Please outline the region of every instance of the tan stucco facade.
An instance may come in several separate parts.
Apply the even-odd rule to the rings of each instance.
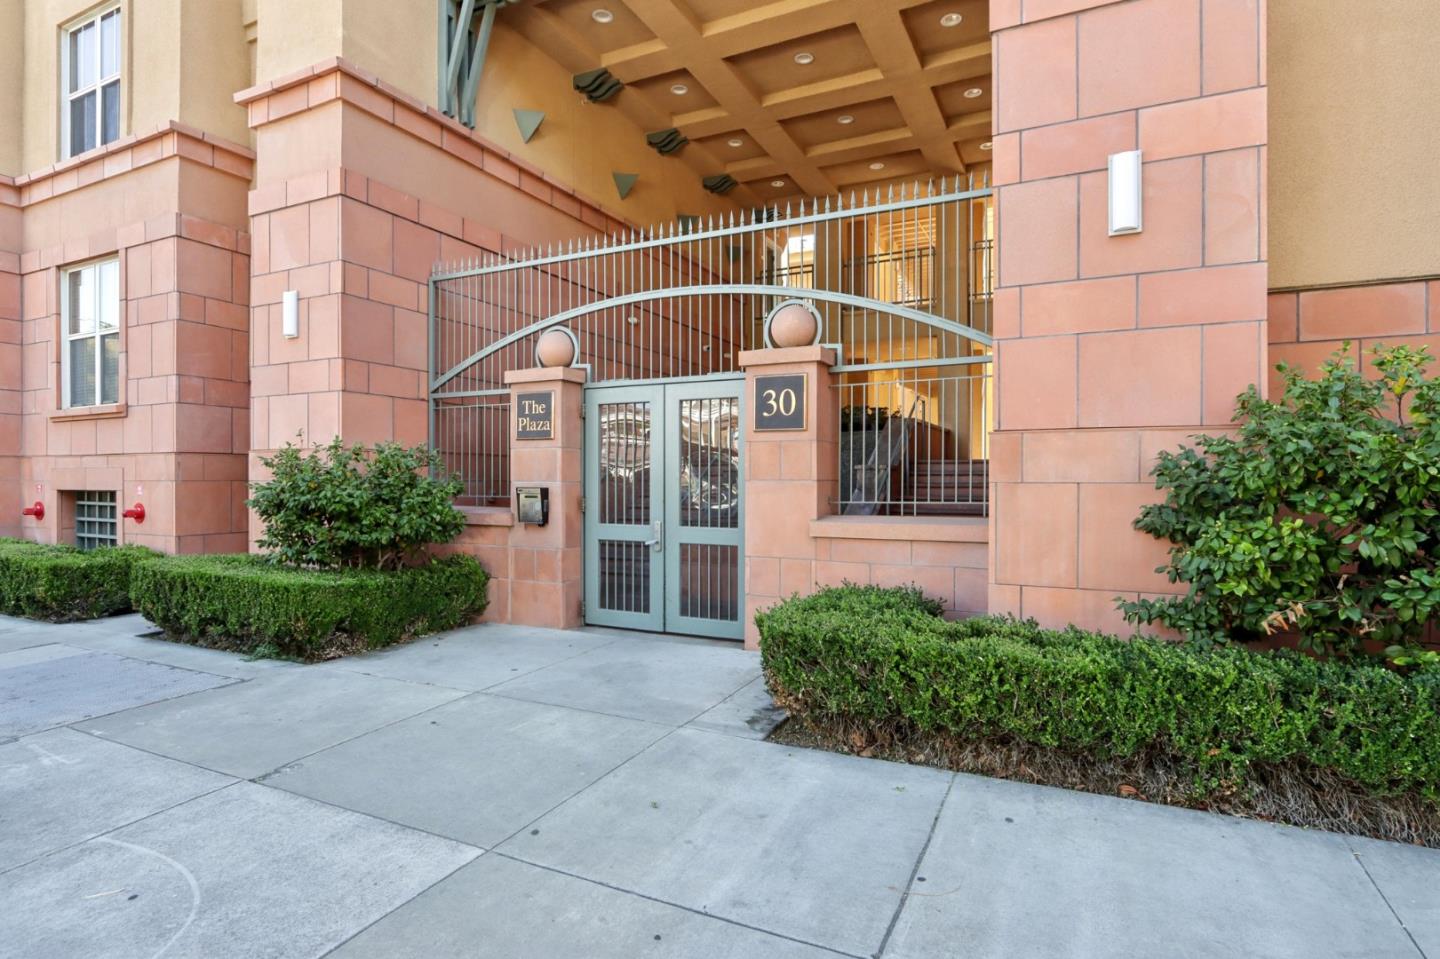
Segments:
[[[1270,87],[1269,122],[1269,237],[1271,289],[1286,289],[1440,275],[1440,176],[1436,175],[1440,146],[1440,5],[1431,0],[1388,0],[1382,3],[1347,3],[1311,0],[1270,0],[1268,43]]]

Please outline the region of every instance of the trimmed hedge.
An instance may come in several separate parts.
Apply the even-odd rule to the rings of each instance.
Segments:
[[[950,735],[964,740],[999,739],[1101,759],[1146,756],[1165,762],[1188,780],[1191,800],[1245,791],[1262,767],[1290,767],[1327,771],[1376,796],[1419,796],[1433,808],[1440,799],[1440,670],[1403,675],[1377,666],[1319,661],[1291,651],[1255,652],[1237,647],[1201,648],[1142,637],[1129,640],[1074,629],[1045,631],[1032,622],[989,617],[949,623],[936,616],[937,606],[914,591],[847,586],[788,601],[757,615],[765,676],[776,699],[803,720],[898,736]]]
[[[224,556],[172,557],[140,564],[135,571],[131,591],[135,609],[176,638],[262,655],[314,660],[345,652],[383,647],[417,635],[454,628],[482,612],[487,604],[488,575],[474,558],[460,555],[438,559],[426,565],[394,571],[352,569],[328,571],[305,570],[278,566],[259,556],[232,555]]]
[[[87,620],[131,611],[130,586],[132,569],[138,562],[156,557],[157,553],[143,547],[129,546],[82,550],[72,546],[39,544],[24,540],[0,539],[0,613],[58,622]]]

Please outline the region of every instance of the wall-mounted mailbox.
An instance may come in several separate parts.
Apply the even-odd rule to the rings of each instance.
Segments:
[[[545,526],[548,522],[548,487],[517,487],[517,512],[520,523],[526,525]]]

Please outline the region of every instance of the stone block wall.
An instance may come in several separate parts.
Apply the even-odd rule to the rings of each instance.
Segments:
[[[1266,356],[1265,170],[1266,108],[1263,0],[1074,0],[1046,3],[992,0],[996,82],[993,155],[998,196],[999,287],[995,296],[997,430],[992,439],[991,611],[1033,616],[1046,624],[1122,628],[1113,600],[1171,589],[1153,570],[1164,551],[1130,526],[1141,505],[1157,496],[1147,474],[1158,449],[1179,446],[1195,431],[1225,427],[1235,394],[1264,379]],[[1131,236],[1107,236],[1108,154],[1143,149],[1144,231]]]

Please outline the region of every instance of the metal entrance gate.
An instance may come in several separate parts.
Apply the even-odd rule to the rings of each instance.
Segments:
[[[696,379],[587,388],[585,406],[585,619],[592,624],[735,639],[743,637],[743,512],[741,440],[743,378],[710,376]]]

